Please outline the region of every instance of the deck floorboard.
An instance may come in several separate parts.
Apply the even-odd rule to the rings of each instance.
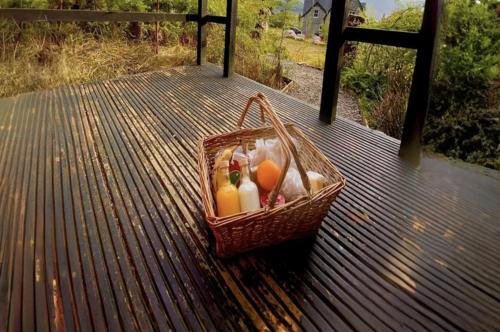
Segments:
[[[81,85],[76,85],[0,99],[0,331],[101,330],[284,331],[372,331],[485,331],[500,330],[500,173],[425,155],[421,168],[415,169],[397,158],[399,141],[340,118],[331,127],[318,121],[318,109],[238,75],[224,80],[218,67],[207,65],[199,67],[181,67]],[[346,177],[348,185],[331,208],[316,237],[223,260],[215,257],[213,239],[203,217],[197,170],[197,142],[206,135],[232,130],[248,97],[259,91],[266,93],[283,121],[296,123],[335,164]],[[258,125],[257,112],[250,112],[248,125]]]

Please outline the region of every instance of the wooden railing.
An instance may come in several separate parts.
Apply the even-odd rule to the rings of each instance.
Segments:
[[[178,22],[198,22],[197,64],[202,64],[206,62],[206,49],[207,45],[206,36],[206,27],[207,23],[226,24],[225,35],[224,64],[223,76],[228,77],[234,72],[233,61],[235,42],[236,18],[236,0],[227,0],[227,16],[213,16],[207,14],[207,0],[199,0],[199,5],[198,14],[178,14],[154,12],[117,12],[111,11],[51,9],[47,10],[37,9],[0,9],[0,18],[9,19],[13,19],[19,22],[32,22],[36,21],[55,22],[141,22],[152,23],[165,21]]]
[[[353,27],[347,27],[347,20],[348,0],[333,0],[331,21],[330,25],[325,64],[320,112],[320,119],[324,122],[330,123],[335,120],[340,82],[340,75],[344,58],[344,46],[347,41],[353,41],[416,49],[417,51],[416,61],[400,147],[400,156],[405,159],[415,164],[420,163],[422,135],[429,102],[430,88],[434,70],[434,63],[437,44],[441,13],[443,8],[443,0],[426,0],[424,9],[422,26],[419,32],[410,32],[372,29]]]

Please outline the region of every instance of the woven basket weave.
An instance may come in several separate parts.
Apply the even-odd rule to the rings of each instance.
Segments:
[[[345,185],[345,179],[333,165],[296,126],[290,124],[284,125],[276,115],[266,97],[260,93],[250,98],[238,122],[237,131],[211,136],[204,139],[199,143],[199,153],[198,160],[200,171],[200,179],[202,198],[207,222],[215,236],[217,255],[223,257],[230,256],[253,249],[281,243],[293,239],[305,237],[316,233],[328,211],[330,206]],[[256,211],[242,213],[222,218],[216,216],[215,194],[212,190],[211,181],[211,173],[215,160],[216,153],[221,150],[232,146],[248,144],[250,148],[255,147],[255,140],[261,138],[267,139],[277,137],[281,141],[285,157],[285,165],[276,186],[269,196],[269,206]],[[274,206],[276,199],[292,158],[294,159],[306,191],[310,194],[310,186],[306,171],[315,171],[326,177],[325,187],[316,193],[304,196],[280,206]],[[271,122],[272,127],[266,127],[242,129],[243,122],[250,107],[255,101],[260,107],[262,124],[265,125],[264,116],[268,117]],[[292,136],[295,140],[295,145],[292,140]]]

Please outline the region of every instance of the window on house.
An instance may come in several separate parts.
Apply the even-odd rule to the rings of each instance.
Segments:
[[[319,17],[319,9],[314,9],[313,16],[315,18]]]

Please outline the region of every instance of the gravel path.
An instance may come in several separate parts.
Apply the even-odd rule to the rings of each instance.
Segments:
[[[286,75],[294,81],[285,89],[285,93],[319,107],[320,103],[323,75],[323,71],[305,65],[301,65],[293,62],[286,62],[284,66],[287,72]],[[359,107],[355,98],[348,94],[346,91],[340,90],[339,97],[337,114],[342,117],[361,123],[362,123]]]

